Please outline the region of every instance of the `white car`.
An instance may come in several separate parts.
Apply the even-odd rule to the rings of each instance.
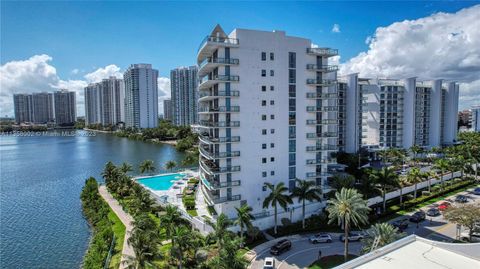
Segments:
[[[350,232],[348,235],[348,241],[354,242],[352,241],[358,241],[362,240],[365,236],[366,235],[362,232]],[[343,242],[345,239],[344,235],[341,235],[339,239]]]
[[[469,239],[469,231],[467,230],[460,234],[460,239],[466,241],[470,241],[468,242],[475,243],[480,242],[480,232],[476,231],[473,232],[471,238],[471,242]]]
[[[265,259],[263,269],[274,269],[275,267],[275,261],[272,257],[268,257],[266,258]]]
[[[314,235],[309,238],[309,242],[313,244],[320,243],[330,243],[332,242],[332,238],[329,234],[325,233],[319,233]]]

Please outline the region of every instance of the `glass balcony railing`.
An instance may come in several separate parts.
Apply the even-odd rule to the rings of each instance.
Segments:
[[[232,201],[236,201],[241,200],[241,195],[233,195],[229,197],[228,196],[222,197],[214,195],[213,194],[212,199],[213,197],[212,202],[216,204],[221,203]]]
[[[207,173],[211,175],[220,174],[225,173],[236,172],[240,171],[240,166],[236,166],[218,167],[214,162],[207,159],[201,159],[200,163],[200,167]]]
[[[333,99],[338,98],[338,94],[336,93],[310,93],[312,92],[308,93],[307,92],[306,97],[309,99]]]
[[[240,156],[240,151],[221,152],[216,152],[216,153],[204,148],[200,147],[200,153],[204,155],[205,157],[213,159],[225,158],[236,157]]]
[[[222,121],[207,121],[203,120],[205,121],[200,121],[200,125],[204,127],[221,127],[219,128],[228,127],[238,127],[240,126],[240,122],[238,121],[232,121],[228,122]]]
[[[325,119],[321,120],[306,120],[306,124],[309,125],[329,125],[338,124],[338,120],[336,119]]]
[[[336,84],[337,81],[336,80],[328,79],[307,79],[306,82],[309,85],[326,86],[328,86]]]
[[[211,144],[220,143],[224,143],[239,142],[240,140],[240,136],[224,137],[212,137],[208,135],[199,135],[199,140],[200,138],[201,142],[208,143],[213,143]]]
[[[217,64],[234,65],[238,65],[239,63],[239,59],[229,58],[217,58],[207,57],[201,64],[200,62],[199,68],[201,68],[208,64]]]
[[[306,175],[307,178],[312,178],[323,177],[327,177],[331,176],[331,174],[323,172],[307,172]]]
[[[233,75],[218,75],[208,76],[208,75],[204,77],[201,80],[200,84],[202,84],[211,81],[221,81],[234,82],[238,82],[239,80],[239,76]]]
[[[202,174],[200,174],[200,178],[204,184],[207,188],[212,190],[216,189],[234,187],[242,185],[240,180],[232,180],[229,182],[221,182],[215,179],[209,178],[209,177]]]
[[[337,150],[338,149],[336,145],[331,145],[326,144],[326,145],[308,146],[306,147],[306,151],[308,152],[325,151]]]
[[[314,71],[327,72],[331,72],[338,71],[338,66],[336,65],[321,65],[311,64],[307,64],[306,69],[309,70]]]
[[[326,164],[335,163],[336,161],[336,159],[332,158],[327,158],[323,159],[308,159],[306,160],[306,164],[309,165]]]
[[[232,106],[228,107],[224,106],[219,106],[217,107],[203,107],[199,108],[198,112],[203,113],[229,112],[238,112],[240,111],[240,107],[238,106]]]
[[[338,111],[338,107],[336,106],[324,106],[320,107],[316,106],[307,106],[306,109],[307,112],[325,112],[334,111]]]
[[[239,40],[235,38],[221,37],[211,36],[207,36],[202,41],[199,46],[198,51],[200,51],[203,46],[207,43],[212,43],[222,45],[239,45]]]
[[[201,91],[199,95],[199,98],[208,97],[235,97],[239,96],[239,91],[232,91],[228,92],[224,91],[213,92],[207,91]]]
[[[324,132],[322,133],[307,133],[306,136],[308,139],[321,138],[325,138],[336,137],[339,135],[335,132]]]
[[[307,48],[306,50],[307,54],[311,54],[316,55],[329,57],[338,55],[338,49],[324,48]]]

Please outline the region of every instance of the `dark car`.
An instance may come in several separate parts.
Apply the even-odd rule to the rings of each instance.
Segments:
[[[440,215],[440,210],[437,208],[431,208],[427,210],[426,215],[431,216],[431,217]]]
[[[409,219],[410,222],[418,223],[424,220],[425,220],[426,216],[426,214],[422,211],[418,211],[414,213]]]
[[[279,255],[282,253],[291,249],[291,241],[287,240],[288,239],[283,239],[278,242],[273,246],[271,247],[270,252],[273,255]]]
[[[407,227],[408,229],[408,219],[402,219],[400,220],[399,220],[392,222],[392,226],[396,227],[399,230],[397,231],[403,232]]]
[[[455,202],[460,203],[466,203],[468,202],[468,198],[464,195],[459,195],[455,198]]]
[[[475,188],[473,192],[473,194],[478,195],[480,195],[480,187],[476,188]]]

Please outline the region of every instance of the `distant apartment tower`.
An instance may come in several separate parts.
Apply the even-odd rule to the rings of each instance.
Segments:
[[[14,102],[14,106],[15,122],[19,124],[20,123],[33,122],[33,106],[32,95],[30,94],[14,94],[13,97]]]
[[[189,67],[182,67],[171,70],[170,77],[171,87],[172,115],[174,124],[183,126],[187,125],[196,124],[198,120],[197,117],[197,102],[198,98],[197,85],[197,66],[191,66]]]
[[[43,124],[54,121],[54,108],[53,93],[41,92],[32,94],[33,110],[33,122],[36,123]]]
[[[473,106],[471,110],[471,116],[472,130],[476,132],[480,132],[480,105],[476,106]]]
[[[339,150],[351,153],[357,152],[361,147],[370,148],[403,148],[407,149],[414,145],[430,148],[451,144],[456,140],[457,130],[458,96],[458,84],[453,82],[445,83],[441,80],[427,81],[417,81],[415,77],[401,80],[395,79],[369,79],[359,78],[356,73],[341,79],[338,85],[339,103]]]
[[[54,101],[55,121],[57,126],[74,126],[76,119],[76,95],[74,91],[69,91],[63,88],[62,90],[54,92]]]
[[[166,99],[163,101],[164,119],[167,120],[172,121],[172,103],[171,99]]]
[[[125,107],[124,100],[124,84],[122,79],[118,79],[114,77],[110,77],[109,79],[104,79],[100,82],[88,85],[84,90],[85,92],[85,106],[86,124],[100,124],[104,126],[114,126],[119,123],[124,122],[124,111]]]
[[[135,128],[154,128],[158,126],[158,84],[157,80],[158,76],[158,70],[152,69],[151,64],[132,64],[124,74],[125,92],[125,126]]]
[[[263,209],[263,200],[269,193],[263,183],[277,184],[283,182],[291,191],[295,186],[295,179],[298,178],[314,182],[326,192],[329,188],[328,181],[336,163],[333,155],[337,149],[337,121],[336,66],[328,66],[328,58],[337,55],[338,51],[334,49],[315,47],[309,39],[287,36],[284,31],[261,31],[236,29],[227,35],[218,24],[201,44],[197,54],[199,89],[200,169],[201,189],[208,204],[212,205],[219,214],[224,213],[231,217],[235,216],[235,208],[245,203],[251,206],[258,225],[264,227],[273,224],[273,208]],[[291,211],[294,220],[298,220],[302,210]],[[313,207],[307,209],[307,215],[320,208],[315,202]]]

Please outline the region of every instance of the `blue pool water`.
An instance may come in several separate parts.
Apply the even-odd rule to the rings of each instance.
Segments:
[[[174,181],[178,180],[184,177],[184,174],[178,173],[173,174],[161,175],[151,177],[143,178],[136,180],[141,184],[142,184],[151,189],[156,190],[161,190],[159,191],[167,190],[173,185]]]

